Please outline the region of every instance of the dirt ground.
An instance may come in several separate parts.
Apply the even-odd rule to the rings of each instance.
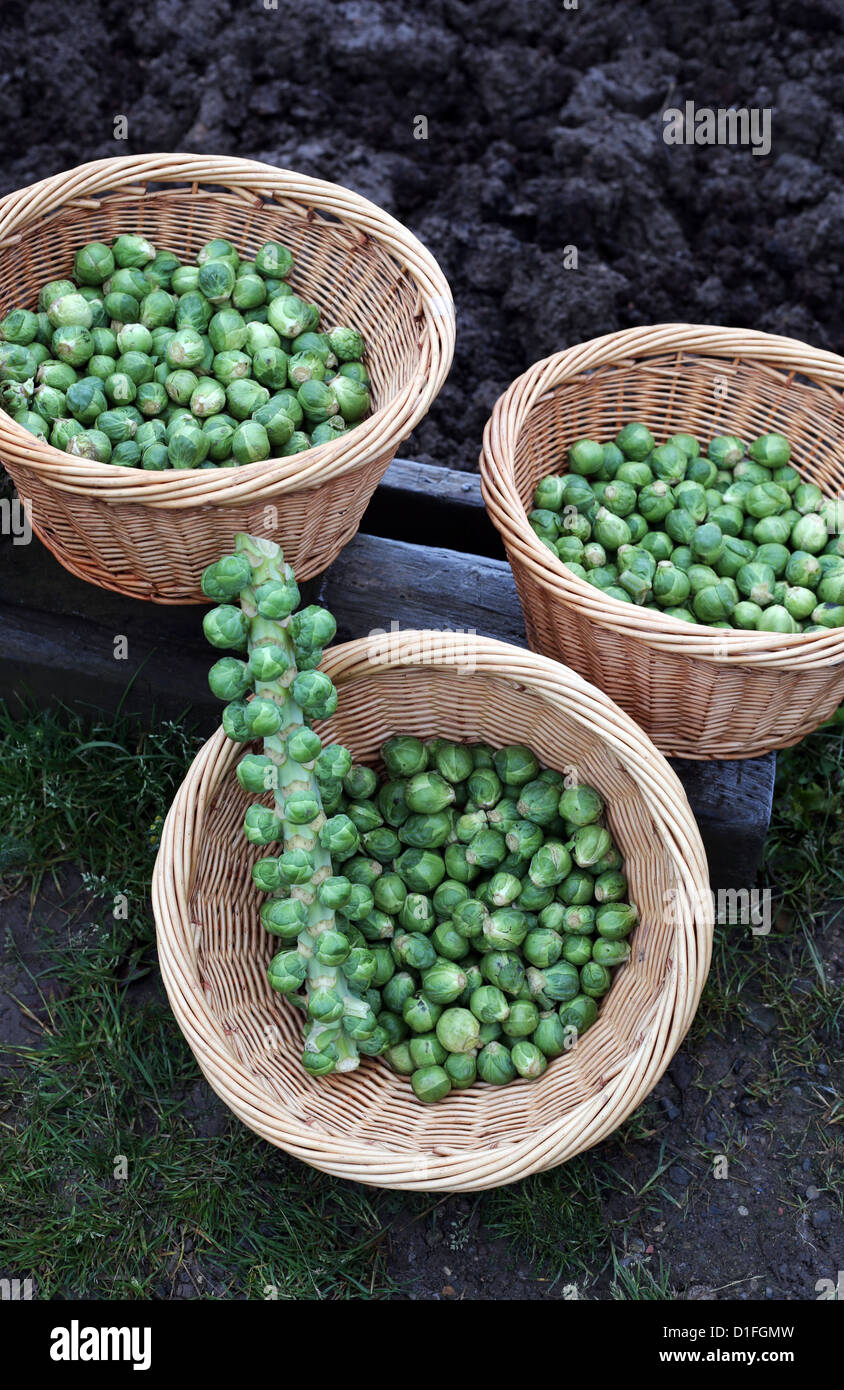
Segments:
[[[384,1276],[393,1282],[395,1298],[426,1301],[651,1298],[663,1272],[668,1286],[661,1297],[721,1301],[811,1301],[818,1297],[819,1283],[844,1267],[844,1227],[840,1209],[841,1154],[834,1138],[844,1080],[841,1058],[826,1046],[822,1029],[804,1040],[792,1004],[813,995],[813,980],[790,977],[788,944],[772,943],[771,971],[787,980],[791,1001],[752,981],[742,983],[739,1000],[724,1004],[736,987],[733,956],[727,979],[716,967],[691,1033],[650,1098],[609,1140],[562,1169],[500,1193],[459,1195],[382,1193],[375,1196]],[[80,876],[74,870],[63,872],[58,891],[48,883],[32,910],[26,891],[0,901],[0,1038],[13,1048],[41,1046],[47,1002],[68,995],[60,974],[52,973],[49,940],[65,939],[81,951],[99,930],[96,907],[85,909]],[[188,1132],[212,1146],[240,1125],[201,1077],[173,1021],[151,953],[119,1005],[130,1031],[132,1014],[141,1009],[162,1018],[174,1062],[167,1103],[176,1107]],[[182,1265],[172,1283],[163,1280],[154,1297],[232,1296],[225,1254],[214,1266],[196,1256]],[[259,1191],[268,1211],[282,1207],[296,1162],[263,1146],[266,1151]],[[822,941],[829,996],[841,999],[844,988],[844,908],[842,903]],[[0,1071],[19,1062],[0,1053]],[[138,1071],[139,1098],[146,1083]]]
[[[160,150],[239,154],[336,180],[370,197],[408,224],[431,248],[451,281],[459,312],[455,370],[429,417],[403,451],[412,458],[474,469],[484,422],[499,392],[533,361],[561,347],[627,326],[670,320],[734,324],[800,337],[818,346],[841,350],[840,297],[834,292],[844,260],[844,96],[839,74],[844,15],[840,0],[685,0],[580,0],[575,9],[562,0],[411,0],[312,0],[307,5],[278,0],[248,6],[224,0],[156,0],[127,7],[112,0],[74,0],[72,25],[60,23],[49,0],[34,0],[6,14],[0,35],[0,119],[4,148],[0,193],[93,158]],[[700,107],[772,107],[772,152],[760,158],[748,148],[666,146],[661,112],[688,99]],[[128,140],[113,138],[118,115],[128,118]],[[565,269],[565,247],[578,249],[578,269]],[[418,116],[428,119],[427,140],[413,138]]]

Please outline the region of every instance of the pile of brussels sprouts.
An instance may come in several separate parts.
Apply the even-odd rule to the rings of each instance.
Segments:
[[[236,551],[205,571],[202,590],[219,604],[205,615],[204,632],[214,647],[240,653],[218,659],[208,677],[213,694],[226,701],[222,727],[235,742],[263,739],[262,753],[247,752],[236,767],[239,784],[257,797],[272,791],[272,807],[258,800],[245,812],[244,833],[252,845],[280,847],[253,864],[253,883],[268,896],[260,909],[263,926],[284,944],[269,965],[269,982],[306,1013],[302,1064],[313,1075],[352,1071],[362,1055],[381,1055],[410,1082],[419,1101],[433,1102],[478,1080],[497,1085],[539,1076],[594,1023],[614,967],[628,959],[627,937],[637,923],[618,849],[603,822],[603,800],[591,786],[573,786],[521,744],[500,748],[397,734],[382,745],[383,777],[338,744],[323,745],[310,722],[333,714],[338,695],[329,677],[316,668],[336,628],[330,613],[314,605],[301,609],[295,577],[275,543],[241,534]]]
[[[252,881],[267,897],[260,909],[262,923],[283,945],[268,967],[270,984],[306,1013],[302,1063],[313,1076],[356,1069],[361,1055],[382,1056],[411,1083],[419,1101],[437,1101],[480,1080],[497,1087],[521,1077],[537,1077],[595,1021],[613,969],[631,955],[626,940],[639,918],[628,899],[622,859],[603,820],[603,801],[591,787],[570,784],[521,744],[500,748],[398,734],[381,746],[382,776],[337,744],[323,744],[310,723],[336,712],[336,688],[318,664],[336,629],[330,613],[314,605],[300,608],[295,576],[275,542],[239,534],[235,551],[203,571],[203,593],[217,602],[202,622],[211,645],[240,655],[221,657],[211,669],[208,684],[225,705],[221,726],[236,743],[263,739],[263,751],[246,753],[236,769],[241,786],[258,797],[273,791],[273,806],[257,800],[247,809],[243,829],[250,844],[277,848],[253,864]]]
[[[518,745],[501,748],[400,735],[387,739],[380,751],[385,774],[354,763],[344,777],[322,786],[325,809],[346,825],[350,838],[331,852],[338,875],[331,888],[339,928],[352,949],[370,952],[376,968],[365,996],[376,1018],[375,1044],[395,1071],[408,1076],[418,1100],[432,1102],[478,1081],[500,1086],[521,1077],[536,1079],[596,1021],[600,999],[610,987],[612,968],[629,959],[627,937],[638,921],[638,910],[629,902],[622,858],[602,820],[604,807],[599,793],[585,785],[568,788],[561,773],[541,766],[531,749]]]
[[[41,288],[36,310],[15,309],[0,322],[0,405],[30,432],[75,457],[152,470],[231,467],[295,453],[333,440],[359,422],[370,410],[369,376],[363,361],[365,342],[357,330],[339,325],[319,332],[320,308],[294,294],[286,280],[295,264],[289,249],[273,241],[260,246],[253,260],[241,260],[232,242],[218,238],[202,246],[192,266],[136,234],[119,235],[111,246],[92,241],[76,251],[72,278],[52,281]]]
[[[544,477],[535,489],[529,520],[536,534],[570,571],[617,600],[660,610],[672,617],[717,628],[779,633],[818,632],[844,625],[844,499],[828,499],[790,465],[791,448],[784,435],[769,432],[747,445],[735,436],[715,436],[704,454],[696,437],[678,432],[659,445],[643,423],[625,424],[611,444],[580,438],[568,452],[568,473]]]

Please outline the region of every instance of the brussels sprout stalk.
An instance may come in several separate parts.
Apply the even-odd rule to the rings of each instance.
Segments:
[[[298,673],[296,645],[291,631],[292,612],[278,619],[261,616],[263,586],[280,584],[291,590],[295,583],[292,568],[284,562],[281,549],[273,542],[240,533],[236,538],[235,558],[242,557],[248,564],[252,580],[239,591],[240,608],[248,623],[247,651],[250,661],[257,650],[264,647],[280,648],[287,660],[286,670],[271,679],[254,679],[255,700],[271,701],[278,709],[278,728],[263,737],[263,753],[276,770],[266,776],[273,789],[276,813],[281,822],[284,852],[300,851],[309,856],[313,871],[306,882],[289,885],[289,897],[302,903],[306,911],[305,925],[296,940],[299,953],[307,962],[306,984],[309,1016],[304,1039],[305,1065],[321,1072],[354,1070],[360,1063],[357,1047],[343,1025],[343,1019],[366,1019],[369,1006],[350,987],[340,967],[323,964],[316,955],[319,936],[336,928],[334,911],[321,902],[317,892],[321,883],[334,874],[330,853],[320,843],[319,832],[326,819],[312,760],[302,763],[290,750],[291,740],[308,726],[293,689]],[[306,804],[310,798],[315,812],[306,822],[290,818],[295,803]],[[322,1012],[333,998],[342,1009],[336,1019],[332,1009]]]

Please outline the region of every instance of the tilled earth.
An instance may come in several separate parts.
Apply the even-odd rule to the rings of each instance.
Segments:
[[[159,150],[240,154],[345,183],[394,213],[428,243],[451,281],[458,308],[458,350],[451,380],[405,453],[452,467],[475,468],[484,421],[497,395],[534,360],[567,345],[627,326],[670,320],[733,324],[792,335],[833,350],[841,349],[839,277],[844,250],[844,97],[840,77],[844,14],[840,0],[706,0],[678,5],[675,0],[584,0],[573,9],[561,0],[414,0],[312,0],[306,5],[277,0],[246,6],[227,0],[153,0],[127,7],[112,0],[76,0],[72,24],[59,23],[49,0],[34,0],[5,16],[0,39],[0,119],[4,148],[2,193],[91,158]],[[763,158],[746,147],[677,147],[664,144],[662,112],[691,98],[698,107],[772,108],[772,148]],[[115,117],[128,120],[128,140],[114,139]],[[565,269],[568,246],[578,247],[578,269]],[[421,115],[427,119],[427,139],[415,139]]]

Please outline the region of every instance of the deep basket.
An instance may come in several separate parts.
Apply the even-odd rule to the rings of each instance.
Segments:
[[[642,731],[602,693],[554,661],[496,641],[430,632],[409,632],[342,645],[327,651],[323,664],[339,691],[339,711],[319,732],[349,746],[358,760],[376,762],[381,741],[397,731],[501,744],[523,741],[548,765],[577,773],[604,793],[613,834],[625,857],[631,895],[642,911],[629,963],[619,970],[595,1025],[536,1082],[520,1081],[502,1088],[479,1084],[428,1108],[415,1100],[409,1083],[379,1059],[364,1059],[359,1072],[314,1079],[301,1068],[301,1014],[267,985],[266,968],[275,946],[261,925],[249,868],[262,851],[246,844],[241,823],[248,800],[233,774],[242,750],[219,731],[204,745],[181,787],[166,820],[152,884],[159,957],[173,1011],[208,1081],[234,1112],[258,1134],[306,1162],[338,1176],[384,1187],[455,1190],[492,1188],[557,1165],[604,1139],[643,1101],[671,1060],[693,1018],[707,973],[712,941],[712,904],[702,843],[681,783]]]
[[[326,319],[351,323],[366,335],[373,400],[373,414],[340,440],[300,454],[232,469],[151,472],[76,459],[35,438],[0,410],[0,457],[29,507],[34,531],[67,569],[84,579],[128,595],[164,603],[200,602],[200,572],[231,547],[240,530],[278,540],[302,580],[324,570],[355,533],[370,497],[402,441],[425,414],[448,374],[454,350],[454,311],[449,287],[434,258],[401,224],[367,200],[340,186],[250,160],[173,153],[98,160],[22,189],[0,200],[0,316],[14,307],[33,307],[42,283],[69,273],[76,248],[93,239],[110,240],[123,230],[141,232],[161,248],[191,259],[206,240],[224,235],[249,255],[266,239],[282,240],[294,253],[293,289],[320,304]]]
[[[570,665],[599,686],[640,723],[664,754],[698,759],[747,758],[794,744],[831,715],[844,698],[844,628],[821,634],[782,635],[709,629],[615,600],[571,573],[541,542],[528,523],[527,512],[536,482],[547,473],[564,471],[567,448],[579,437],[611,439],[628,420],[642,419],[659,439],[677,431],[695,432],[702,438],[729,432],[746,439],[774,429],[789,436],[795,468],[830,496],[844,494],[844,359],[793,340],[747,330],[680,324],[626,330],[586,342],[535,364],[500,397],[486,428],[480,464],[484,499],[511,561],[531,647]]]

